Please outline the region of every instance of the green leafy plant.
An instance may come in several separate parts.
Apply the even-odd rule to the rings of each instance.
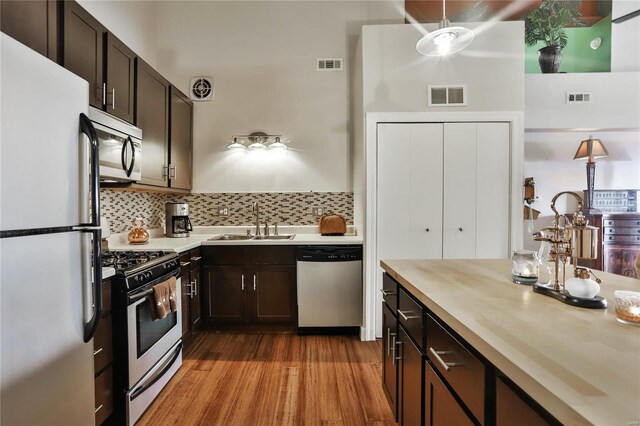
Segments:
[[[544,42],[545,46],[558,46],[565,47],[567,43],[567,36],[564,28],[570,25],[575,26],[585,26],[584,22],[579,19],[581,15],[579,11],[580,1],[564,0],[544,0],[540,6],[528,14],[525,18],[525,43],[530,46],[534,45],[539,41]]]

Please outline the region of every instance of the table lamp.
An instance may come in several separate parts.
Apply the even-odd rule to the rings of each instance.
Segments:
[[[581,141],[581,143],[574,157],[574,160],[583,159],[587,159],[586,169],[587,175],[587,192],[586,209],[590,214],[599,211],[593,208],[593,196],[595,177],[595,159],[607,157],[609,154],[602,142],[598,139],[593,139],[590,134],[589,139]]]

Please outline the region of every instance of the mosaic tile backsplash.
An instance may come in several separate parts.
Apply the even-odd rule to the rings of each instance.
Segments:
[[[348,224],[353,224],[353,193],[348,192],[258,193],[204,193],[180,195],[122,191],[101,189],[101,201],[102,215],[108,219],[113,233],[128,231],[131,227],[131,218],[136,217],[143,217],[148,228],[162,227],[164,223],[164,202],[185,202],[189,204],[191,222],[195,226],[248,226],[254,223],[255,217],[252,211],[253,201],[259,201],[261,222],[268,221],[271,225],[275,222],[284,225],[317,225],[319,218],[312,214],[312,207],[322,207],[325,213],[335,213],[344,216]],[[218,207],[227,207],[229,216],[218,216]]]

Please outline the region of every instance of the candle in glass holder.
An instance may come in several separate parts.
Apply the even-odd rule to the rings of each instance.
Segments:
[[[539,265],[537,252],[525,250],[518,250],[520,251],[515,251],[512,257],[512,280],[519,284],[535,284],[538,280],[538,267]]]
[[[616,318],[619,322],[627,324],[640,325],[640,292],[626,291],[619,290],[614,293],[616,308]]]

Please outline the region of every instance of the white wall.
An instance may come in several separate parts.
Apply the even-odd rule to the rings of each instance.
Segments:
[[[621,23],[612,23],[612,33],[611,72],[630,71],[640,71],[640,48],[639,44],[640,36],[640,17],[636,17]],[[640,0],[613,0],[612,7],[612,19],[615,19],[635,11],[640,10]]]
[[[78,0],[79,4],[98,20],[137,54],[153,67],[157,66],[156,25],[156,2],[131,0],[123,1],[87,0]]]
[[[561,74],[527,74],[525,80],[525,97],[526,101],[525,128],[532,129],[536,128],[573,129],[640,128],[640,72],[622,72],[620,73],[583,73]],[[590,93],[590,102],[582,104],[576,103],[570,104],[566,103],[566,92]]]
[[[407,112],[412,111],[452,111],[457,109],[464,111],[524,111],[523,87],[524,83],[524,22],[502,22],[482,24],[464,23],[466,27],[474,29],[477,34],[472,44],[462,51],[452,55],[439,58],[421,56],[414,47],[423,34],[411,25],[368,26],[363,28],[363,74],[364,112],[379,111]],[[468,92],[468,107],[427,107],[427,85],[466,84]],[[436,23],[422,26],[429,31],[437,29]]]
[[[159,2],[157,8],[158,44],[158,67],[165,76],[186,93],[190,76],[204,75],[213,77],[216,85],[215,100],[195,105],[194,126],[194,192],[291,191],[347,191],[351,189],[349,99],[349,71],[359,29],[363,23],[382,22],[401,22],[402,18],[395,1],[357,1],[333,2],[309,1],[217,2]],[[283,154],[238,152],[230,152],[225,147],[233,134],[246,134],[257,130],[281,134],[291,139],[290,150]],[[316,72],[316,60],[320,57],[341,57],[346,59],[346,72]]]

